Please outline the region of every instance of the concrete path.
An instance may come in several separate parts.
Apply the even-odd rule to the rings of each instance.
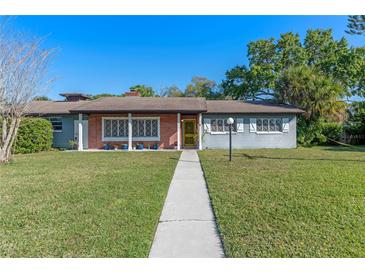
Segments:
[[[224,256],[220,239],[217,233],[215,221],[206,185],[197,152],[193,150],[187,150],[182,152],[173,177],[164,205],[149,257],[165,257],[179,258],[208,257],[215,258]]]

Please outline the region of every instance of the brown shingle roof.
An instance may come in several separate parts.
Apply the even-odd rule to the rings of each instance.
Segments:
[[[248,102],[232,100],[207,100],[207,112],[210,113],[295,113],[299,114],[305,112],[300,109],[293,106],[281,104],[275,104],[263,102]]]
[[[83,104],[87,103],[87,101],[77,101],[73,102],[59,101],[32,101],[27,107],[25,112],[29,115],[37,115],[58,114],[70,114],[70,110],[73,108],[80,106]]]
[[[175,113],[179,112],[184,113],[206,112],[206,100],[203,98],[193,98],[171,97],[105,97],[96,100],[75,108],[70,111],[75,112],[93,113],[97,112],[110,113],[135,112],[171,112]]]
[[[81,113],[124,113],[129,112],[152,113],[175,113],[179,112],[184,113],[196,113],[200,112],[217,113],[291,113],[295,114],[304,113],[301,109],[288,105],[281,105],[262,102],[247,102],[231,100],[206,100],[202,98],[158,97],[105,97],[91,101],[78,101],[74,102],[56,101],[32,101],[26,110],[27,115],[43,115]]]

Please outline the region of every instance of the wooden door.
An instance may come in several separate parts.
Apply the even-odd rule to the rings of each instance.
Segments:
[[[196,121],[194,120],[184,120],[183,125],[183,146],[188,147],[195,147],[196,143]]]

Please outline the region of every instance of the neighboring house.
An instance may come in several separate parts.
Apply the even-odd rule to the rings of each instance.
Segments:
[[[248,102],[229,100],[207,100],[203,98],[169,97],[139,97],[137,92],[127,92],[125,97],[105,97],[94,100],[90,100],[81,94],[74,93],[64,94],[66,101],[59,102],[51,101],[36,101],[31,103],[27,111],[28,115],[41,116],[50,120],[54,129],[54,147],[68,148],[70,140],[77,140],[83,148],[94,149],[101,149],[107,144],[119,147],[126,143],[131,150],[138,144],[144,144],[145,148],[155,144],[158,148],[172,149],[189,148],[205,149],[210,148],[228,148],[228,127],[226,120],[230,117],[234,118],[232,142],[234,148],[296,148],[296,116],[304,112],[300,109],[286,105],[278,105],[260,102]],[[82,135],[82,141],[77,138]]]

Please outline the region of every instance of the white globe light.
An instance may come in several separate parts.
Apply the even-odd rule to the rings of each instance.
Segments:
[[[234,119],[230,117],[230,118],[227,119],[227,123],[228,125],[232,125],[234,123]]]

